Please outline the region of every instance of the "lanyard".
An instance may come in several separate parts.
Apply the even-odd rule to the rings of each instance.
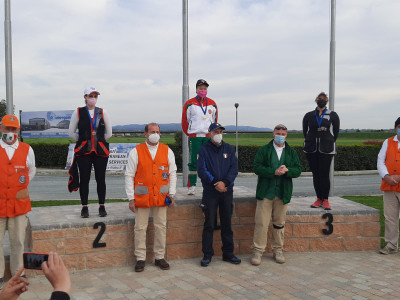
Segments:
[[[196,99],[203,112],[204,115],[206,115],[208,103],[208,100],[206,96],[206,105],[204,109],[203,108],[203,107],[199,99],[198,98],[197,96]]]
[[[87,113],[89,117],[90,123],[91,121],[92,129],[95,130],[96,130],[97,117],[96,108],[94,108],[94,121],[91,117],[87,106],[86,107]]]
[[[318,124],[319,127],[321,127],[322,121],[327,110],[325,109],[320,119],[318,116],[318,114],[317,110],[315,110],[316,120]]]

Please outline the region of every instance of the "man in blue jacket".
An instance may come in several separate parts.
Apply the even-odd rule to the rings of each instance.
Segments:
[[[198,152],[197,171],[203,186],[203,194],[201,206],[203,210],[205,217],[202,239],[202,249],[204,256],[201,262],[201,266],[208,266],[214,254],[213,245],[213,234],[215,227],[217,215],[217,210],[219,207],[223,260],[235,264],[240,264],[241,260],[234,255],[234,251],[233,234],[231,226],[231,220],[233,204],[233,189],[234,181],[238,173],[237,161],[234,148],[230,145],[222,141],[222,136],[224,128],[220,123],[212,123],[209,128],[211,140],[202,146]]]

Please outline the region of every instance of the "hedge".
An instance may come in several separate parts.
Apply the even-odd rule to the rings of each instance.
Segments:
[[[356,146],[338,146],[337,150],[338,154],[335,157],[335,170],[340,171],[369,170],[375,170],[376,168],[377,156],[381,147],[378,145],[358,145]],[[66,164],[66,160],[68,151],[68,145],[56,144],[31,144],[32,147],[35,153],[37,167],[56,168],[64,168]],[[259,148],[259,146],[239,146],[239,172],[253,172],[253,162],[255,155]],[[175,154],[178,171],[182,171],[182,154],[180,146],[175,144],[169,145]],[[296,150],[298,154],[303,167],[303,171],[310,171],[306,158],[301,146],[291,147]]]

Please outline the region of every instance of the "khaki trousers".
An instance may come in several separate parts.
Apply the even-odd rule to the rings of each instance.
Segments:
[[[5,264],[3,249],[3,240],[5,233],[7,224],[8,222],[8,228],[10,244],[10,268],[12,275],[18,272],[23,265],[23,258],[25,238],[28,219],[27,214],[9,218],[0,218],[0,278],[4,278]]]
[[[385,232],[384,237],[388,247],[392,249],[397,249],[398,245],[399,235],[399,226],[400,196],[400,192],[390,191],[384,191],[383,199],[384,205],[385,228]]]
[[[152,213],[154,227],[155,231],[154,241],[154,245],[153,252],[154,250],[155,259],[162,259],[165,257],[166,235],[166,225],[167,207],[153,207],[149,208],[136,208],[136,214],[134,231],[135,255],[137,260],[146,260],[146,235],[150,213]]]
[[[255,227],[253,240],[253,244],[252,248],[254,253],[258,253],[262,254],[265,250],[267,243],[267,237],[269,224],[272,216],[273,231],[271,243],[271,246],[274,253],[283,252],[284,236],[284,228],[287,209],[287,204],[284,205],[282,200],[276,197],[272,200],[265,198],[262,200],[257,200],[257,204],[255,216]]]

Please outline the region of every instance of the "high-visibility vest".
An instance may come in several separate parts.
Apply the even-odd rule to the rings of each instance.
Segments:
[[[400,151],[398,148],[398,142],[394,141],[394,137],[392,137],[388,139],[388,145],[386,153],[386,157],[385,164],[387,168],[390,175],[400,175]],[[391,185],[387,183],[383,178],[380,190],[385,191],[393,191],[400,192],[400,184],[395,185]]]
[[[156,206],[160,207],[162,206],[166,206],[165,201],[169,191],[169,175],[168,152],[168,146],[164,144],[159,143],[156,155],[154,161],[145,142],[136,147],[138,155],[138,164],[136,173],[134,178],[135,206],[141,208],[146,208]]]
[[[30,145],[20,142],[19,145],[14,154],[11,160],[9,158],[4,148],[0,147],[0,218],[13,217],[25,214],[31,210],[31,204],[28,191],[29,179],[29,171],[26,163]]]

